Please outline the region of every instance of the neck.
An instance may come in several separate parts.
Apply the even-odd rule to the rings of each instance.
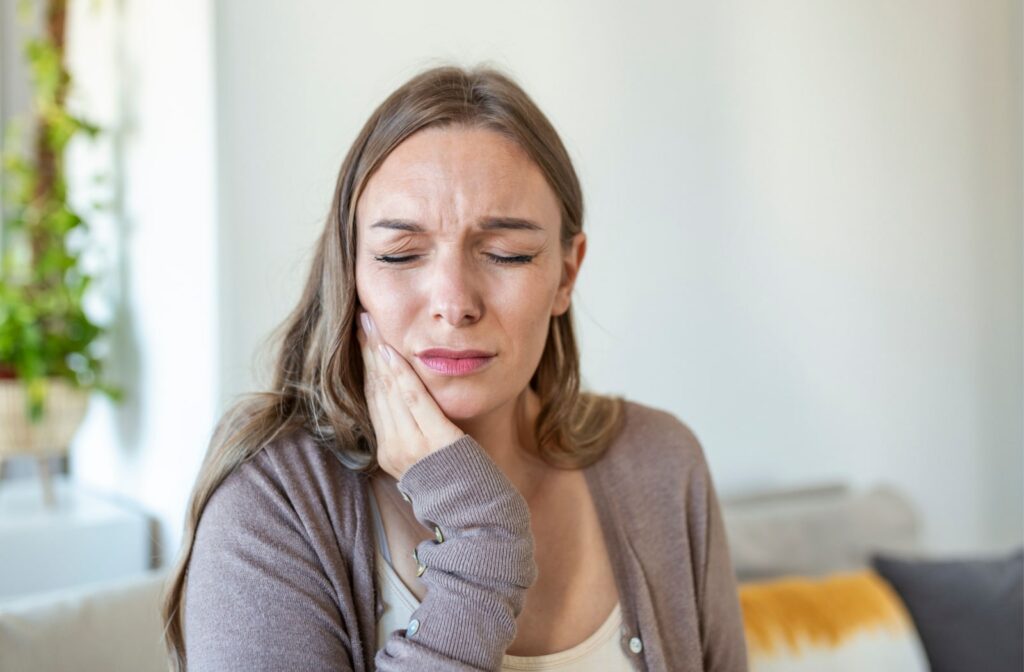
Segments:
[[[539,457],[533,432],[540,412],[540,398],[534,390],[528,386],[518,397],[484,415],[468,419],[452,420],[455,424],[477,441],[528,502],[539,492],[545,476],[551,471],[551,467]]]

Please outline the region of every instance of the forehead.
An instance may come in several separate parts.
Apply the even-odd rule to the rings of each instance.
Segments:
[[[450,127],[424,129],[407,138],[390,153],[367,182],[357,204],[357,219],[364,228],[379,218],[440,219],[442,223],[469,223],[483,216],[503,216],[530,219],[546,226],[557,226],[559,219],[559,202],[540,169],[519,145],[495,131],[479,128]],[[426,228],[433,228],[437,222],[425,221]]]

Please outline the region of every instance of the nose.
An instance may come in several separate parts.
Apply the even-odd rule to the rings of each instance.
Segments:
[[[431,284],[431,312],[434,319],[442,319],[453,326],[464,326],[479,321],[483,312],[483,306],[474,267],[461,252],[453,250],[449,253],[440,255],[432,270]]]

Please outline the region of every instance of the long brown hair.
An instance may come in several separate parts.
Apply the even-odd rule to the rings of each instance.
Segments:
[[[355,205],[368,178],[396,146],[420,129],[456,124],[491,129],[518,143],[539,166],[561,203],[561,248],[568,250],[574,236],[583,229],[583,202],[581,188],[569,156],[553,126],[523,90],[506,75],[487,65],[468,69],[445,64],[419,73],[392,93],[370,116],[346,155],[339,172],[327,220],[315,248],[312,264],[299,304],[272,335],[280,342],[271,390],[244,395],[229,408],[215,428],[188,505],[180,555],[165,584],[162,607],[164,634],[172,670],[186,671],[182,605],[188,565],[199,519],[210,496],[233,469],[250,459],[285,429],[305,428],[323,448],[334,452],[348,469],[369,473],[378,468],[374,433],[363,391],[363,370],[359,344],[352,335],[357,306],[355,275]],[[540,457],[557,468],[582,468],[598,460],[623,425],[623,399],[580,391],[579,359],[571,308],[551,321],[546,346],[530,384],[542,402],[534,433]]]

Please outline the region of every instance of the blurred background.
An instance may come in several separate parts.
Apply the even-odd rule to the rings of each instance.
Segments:
[[[4,464],[0,492],[8,491],[5,527],[26,537],[18,561],[0,541],[0,564],[11,596],[166,566],[177,556],[188,497],[216,420],[235,396],[268,384],[266,338],[296,302],[342,158],[368,115],[392,90],[423,68],[447,62],[496,65],[515,77],[554,123],[573,158],[584,188],[588,250],[574,297],[585,387],[670,410],[699,436],[722,500],[750,503],[767,493],[886,489],[912,510],[917,552],[935,558],[992,555],[1016,548],[1024,537],[1024,241],[1022,231],[1022,11],[1017,0],[692,2],[348,3],[331,2],[67,0],[65,43],[69,110],[102,130],[72,139],[65,154],[69,200],[90,223],[80,262],[94,276],[84,307],[103,333],[104,377],[124,392],[120,401],[94,391],[65,456],[49,460],[59,498],[79,491],[117,509],[92,528],[80,517],[60,524],[81,534],[73,550],[59,551],[25,526],[50,514],[30,508],[41,498],[38,460],[11,457]],[[2,0],[0,121],[32,118],[34,94],[24,41],[46,31],[45,3]],[[68,552],[81,557],[78,575],[53,564]],[[737,563],[746,542],[735,537]]]

